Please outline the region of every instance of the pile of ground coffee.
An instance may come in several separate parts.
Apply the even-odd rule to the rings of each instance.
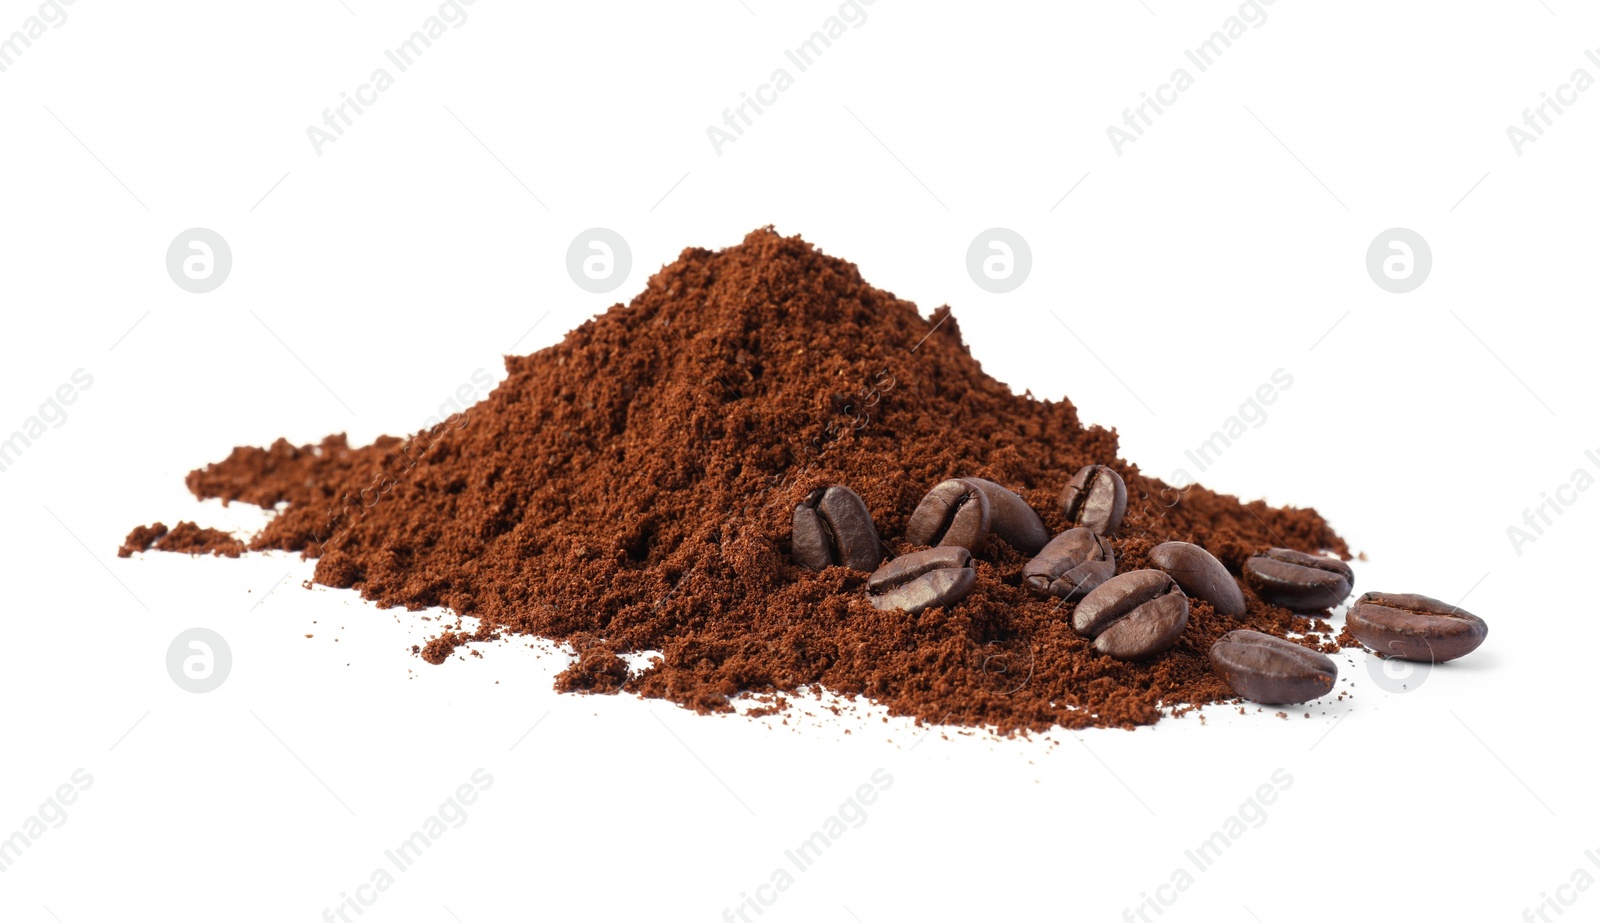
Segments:
[[[1115,432],[1081,424],[1071,403],[1015,395],[972,358],[947,307],[924,320],[913,305],[865,284],[855,266],[767,228],[722,251],[690,249],[651,278],[645,292],[572,330],[562,342],[529,356],[506,357],[508,376],[484,401],[429,431],[353,449],[341,434],[316,445],[243,448],[187,477],[194,494],[280,509],[248,547],[299,551],[317,559],[316,582],[355,589],[380,606],[440,607],[480,620],[475,631],[451,630],[414,651],[431,663],[444,662],[458,645],[524,633],[571,643],[579,657],[557,680],[562,691],[635,692],[704,711],[727,710],[732,696],[821,690],[869,697],[902,716],[1002,730],[1132,726],[1234,696],[1207,663],[1211,644],[1231,629],[1249,628],[1337,651],[1328,624],[1250,599],[1245,616],[1231,619],[1196,601],[1179,645],[1149,662],[1114,661],[1072,631],[1068,607],[1025,593],[1020,576],[1026,557],[994,537],[976,558],[977,586],[958,606],[912,614],[874,609],[863,591],[866,575],[835,566],[817,574],[791,562],[789,536],[794,506],[816,487],[842,483],[860,494],[891,551],[903,554],[905,520],[929,487],[951,476],[984,477],[1021,493],[1054,535],[1066,526],[1055,499],[1080,466],[1107,463],[1126,479],[1130,505],[1114,542],[1118,572],[1146,567],[1148,550],[1166,539],[1199,543],[1237,575],[1247,557],[1273,545],[1349,556],[1346,545],[1312,509],[1275,509],[1192,486],[1180,492],[1118,458]],[[659,650],[654,666],[631,673],[619,654]]]

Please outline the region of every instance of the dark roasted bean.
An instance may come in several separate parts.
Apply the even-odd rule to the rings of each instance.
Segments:
[[[1050,541],[1022,570],[1022,580],[1031,591],[1071,601],[1078,599],[1113,576],[1115,572],[1115,559],[1111,545],[1105,538],[1085,528],[1076,528],[1065,531]]]
[[[841,565],[855,570],[871,572],[883,560],[884,552],[867,507],[860,497],[848,488],[836,485],[812,491],[796,508],[793,515],[793,551],[796,562],[815,571],[833,565]]]
[[[1069,526],[1087,528],[1099,534],[1110,534],[1116,532],[1126,511],[1127,501],[1127,490],[1122,478],[1109,467],[1102,465],[1090,465],[1079,470],[1060,495],[1058,505],[1067,518]]]
[[[1236,581],[1216,558],[1200,546],[1184,542],[1166,542],[1151,549],[1148,555],[1150,562],[1173,577],[1189,596],[1208,602],[1218,614],[1233,617],[1242,617],[1246,612],[1246,601]]]
[[[1168,649],[1176,643],[1186,626],[1189,608],[1187,596],[1170,576],[1158,570],[1136,570],[1116,576],[1090,591],[1078,604],[1073,616],[1073,627],[1079,634],[1095,638],[1095,647],[1102,653],[1123,660],[1145,659]]]
[[[1019,494],[995,482],[975,477],[965,477],[961,479],[976,486],[985,494],[990,510],[990,531],[1024,554],[1035,554],[1050,541],[1050,534],[1039,516]]]
[[[1368,647],[1384,656],[1414,661],[1440,663],[1455,659],[1473,651],[1485,640],[1488,629],[1484,619],[1436,599],[1416,594],[1398,594],[1370,592],[1360,597],[1347,613],[1346,626],[1355,637]]]
[[[1303,612],[1319,611],[1337,606],[1349,595],[1353,584],[1353,571],[1347,563],[1334,558],[1282,548],[1275,548],[1249,558],[1244,565],[1244,574],[1251,587],[1264,602]]]
[[[932,606],[947,607],[960,601],[971,591],[975,582],[975,573],[971,566],[971,554],[964,546],[946,545],[902,555],[879,568],[868,578],[867,587],[871,604],[880,609],[900,609],[914,615]]]
[[[977,485],[962,479],[949,479],[938,484],[927,493],[910,516],[906,528],[906,540],[919,545],[958,545],[974,552],[980,552],[991,528],[991,508],[986,495]]]
[[[1270,705],[1302,703],[1331,692],[1337,676],[1337,666],[1328,656],[1281,638],[1253,630],[1235,630],[1226,634],[1211,647],[1209,656],[1215,670],[1236,694],[1259,703]]]

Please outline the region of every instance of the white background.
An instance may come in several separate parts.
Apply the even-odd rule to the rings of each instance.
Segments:
[[[18,829],[81,766],[94,782],[0,879],[0,919],[20,921],[321,919],[480,766],[495,780],[468,812],[360,920],[722,919],[881,766],[893,785],[759,920],[1119,919],[1146,899],[1281,766],[1294,783],[1159,919],[1163,920],[1518,919],[1548,896],[1574,900],[1568,919],[1600,914],[1600,894],[1561,889],[1600,844],[1588,744],[1597,491],[1584,492],[1520,554],[1506,530],[1600,455],[1593,356],[1599,92],[1587,92],[1518,156],[1505,132],[1600,49],[1600,16],[1571,0],[1473,5],[1279,2],[1119,157],[1105,134],[1238,7],[1229,3],[961,4],[881,0],[719,157],[705,134],[838,7],[826,2],[520,4],[483,0],[319,157],[305,133],[438,6],[326,0],[256,5],[79,1],[0,76],[0,264],[5,314],[0,433],[9,434],[80,367],[94,383],[0,478],[7,652],[0,670],[0,838]],[[1403,695],[1376,688],[1358,651],[1337,658],[1355,697],[1273,715],[1222,707],[1153,728],[1007,740],[926,732],[865,705],[842,717],[707,718],[632,697],[557,697],[550,685],[565,658],[524,638],[433,668],[408,655],[434,629],[423,613],[377,611],[350,592],[301,588],[313,565],[290,556],[114,558],[128,527],[162,518],[253,530],[261,511],[192,502],[182,475],[242,444],[411,432],[480,367],[500,376],[502,353],[537,349],[634,291],[684,246],[727,246],[768,222],[859,264],[868,280],[924,308],[950,302],[978,359],[1018,391],[1073,398],[1085,420],[1118,427],[1127,458],[1166,476],[1280,367],[1294,384],[1200,480],[1245,495],[1318,508],[1370,561],[1357,563],[1357,590],[1417,591],[1464,604],[1491,623],[1486,646]],[[195,226],[216,229],[234,250],[232,277],[208,295],[184,293],[165,274],[168,242]],[[168,642],[193,625],[220,631],[233,651],[232,675],[215,693],[182,692],[164,668]],[[568,242],[599,225],[631,242],[633,275],[611,296],[584,293],[565,274]],[[965,274],[967,244],[997,225],[1031,242],[1034,271],[1015,293],[989,295]],[[1369,242],[1400,225],[1432,244],[1432,276],[1406,296],[1380,291],[1363,266]],[[37,4],[4,0],[0,35],[22,24]]]

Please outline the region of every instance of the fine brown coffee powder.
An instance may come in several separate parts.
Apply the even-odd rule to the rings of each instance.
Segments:
[[[246,544],[224,531],[202,527],[191,521],[182,521],[170,529],[162,522],[135,528],[128,536],[118,551],[118,557],[126,558],[135,553],[152,549],[193,554],[208,554],[238,558],[246,549]]]
[[[1118,458],[1115,431],[1081,424],[1072,403],[1016,395],[980,369],[947,306],[924,320],[913,305],[865,284],[855,266],[766,227],[725,250],[689,249],[651,278],[645,290],[533,355],[506,357],[508,377],[485,400],[430,430],[353,449],[342,434],[305,446],[242,447],[186,479],[194,495],[281,509],[248,548],[298,551],[317,559],[315,582],[354,589],[382,607],[442,607],[479,621],[470,633],[459,623],[414,652],[439,664],[461,645],[525,633],[570,643],[579,656],[556,680],[561,691],[644,694],[706,712],[727,710],[740,694],[815,692],[860,695],[924,721],[1018,730],[1138,725],[1234,696],[1208,664],[1210,645],[1233,628],[1252,628],[1332,652],[1340,648],[1327,623],[1249,599],[1244,618],[1227,619],[1196,599],[1180,643],[1148,663],[1129,663],[1100,655],[1070,628],[1072,605],[1031,596],[1021,586],[1024,556],[992,537],[976,560],[977,587],[953,609],[909,614],[872,608],[863,594],[866,575],[836,567],[816,574],[790,562],[788,536],[793,507],[815,487],[841,483],[861,494],[892,553],[913,550],[902,538],[907,517],[928,488],[947,477],[977,475],[1017,490],[1055,533],[1066,527],[1055,497],[1080,466],[1104,462],[1124,477],[1131,500],[1114,542],[1118,573],[1146,566],[1148,550],[1167,539],[1199,543],[1237,576],[1246,557],[1275,545],[1349,557],[1345,542],[1311,509],[1275,508],[1192,486],[1178,491]],[[178,542],[151,535],[158,526],[135,529],[124,549],[229,550],[222,532]],[[659,650],[655,665],[631,674],[619,654]]]

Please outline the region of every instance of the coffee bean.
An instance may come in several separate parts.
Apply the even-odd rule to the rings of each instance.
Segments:
[[[1136,570],[1116,576],[1090,591],[1077,605],[1072,622],[1074,631],[1095,639],[1095,649],[1123,661],[1146,659],[1173,646],[1181,636],[1187,622],[1189,608],[1187,596],[1170,576],[1158,570]]]
[[[986,495],[979,486],[963,479],[949,479],[938,484],[927,493],[910,516],[906,528],[906,540],[919,545],[958,545],[974,552],[980,552],[991,528],[991,507]]]
[[[1251,630],[1234,630],[1226,634],[1211,647],[1209,656],[1214,669],[1236,694],[1259,703],[1270,705],[1302,703],[1331,692],[1337,676],[1337,666],[1329,657],[1282,638]]]
[[[1248,558],[1243,569],[1247,581],[1263,601],[1300,612],[1309,612],[1332,608],[1342,602],[1350,594],[1354,576],[1349,565],[1338,559],[1282,548],[1275,548]]]
[[[1087,528],[1099,534],[1112,534],[1118,529],[1126,511],[1127,501],[1127,490],[1122,478],[1109,467],[1102,465],[1090,465],[1079,470],[1060,495],[1058,505],[1067,518],[1069,526]]]
[[[859,571],[873,571],[884,558],[883,548],[866,505],[858,495],[848,488],[835,485],[812,491],[795,509],[792,522],[792,541],[794,557],[798,563],[813,570],[820,570],[831,565],[841,565]]]
[[[1246,614],[1246,603],[1241,589],[1220,561],[1200,546],[1184,542],[1167,542],[1156,546],[1147,554],[1150,562],[1173,577],[1178,584],[1189,595],[1209,603],[1218,614],[1237,618]]]
[[[990,531],[1024,554],[1035,554],[1050,541],[1050,534],[1039,516],[1020,495],[992,481],[974,477],[964,477],[965,481],[976,486],[985,494],[991,513]]]
[[[914,615],[930,607],[948,607],[960,601],[973,589],[976,574],[971,565],[971,553],[963,546],[945,545],[900,556],[878,568],[867,580],[870,603],[878,609],[899,609]]]
[[[1065,531],[1050,541],[1022,570],[1022,579],[1027,588],[1041,594],[1056,596],[1068,601],[1077,600],[1113,576],[1115,572],[1115,558],[1110,542],[1084,527]]]
[[[1399,594],[1368,592],[1358,599],[1346,615],[1346,626],[1354,636],[1369,648],[1385,656],[1413,661],[1439,663],[1455,659],[1473,651],[1485,640],[1488,631],[1486,622],[1476,615],[1433,598],[1416,594]]]

